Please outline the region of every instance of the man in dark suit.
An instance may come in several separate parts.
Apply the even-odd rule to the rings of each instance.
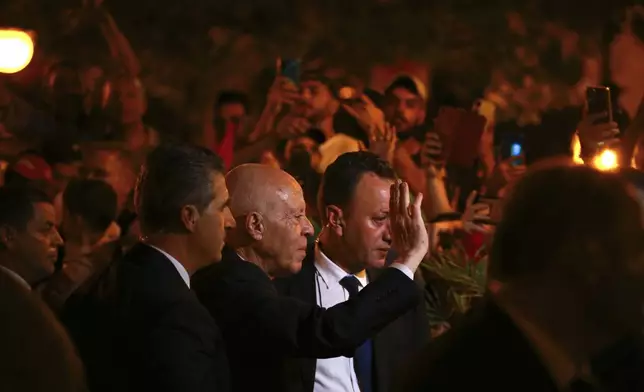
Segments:
[[[198,392],[228,391],[229,377],[223,342],[215,323],[190,289],[190,277],[195,271],[220,259],[224,241],[225,229],[234,224],[228,205],[228,194],[219,158],[207,150],[195,146],[160,146],[149,155],[137,183],[135,203],[145,237],[142,243],[136,246],[119,262],[112,291],[106,295],[105,322],[92,324],[101,326],[95,339],[105,341],[87,362],[95,367],[89,370],[92,384],[103,390],[122,391],[189,391]]]
[[[407,392],[420,391],[456,391],[481,390],[538,392],[575,391],[629,391],[644,390],[641,374],[644,362],[641,340],[644,292],[644,229],[639,206],[624,182],[614,174],[602,173],[585,166],[575,166],[570,163],[549,163],[528,173],[515,187],[505,207],[502,220],[497,229],[490,257],[489,276],[499,283],[480,306],[473,310],[459,326],[427,348],[398,390]]]
[[[318,206],[324,227],[318,240],[317,246],[308,253],[300,273],[292,277],[274,280],[279,292],[327,308],[351,298],[352,288],[345,283],[351,279],[358,284],[359,291],[376,279],[379,271],[385,268],[385,259],[391,247],[391,234],[389,218],[389,190],[395,179],[395,173],[387,162],[368,152],[344,153],[325,170],[320,190]],[[353,357],[339,357],[323,359],[298,359],[300,373],[289,379],[289,390],[306,392],[341,391],[350,391],[359,389],[363,392],[389,392],[395,371],[427,343],[430,333],[429,323],[422,301],[418,306],[393,322],[358,349]]]
[[[392,185],[391,214],[393,218],[392,237],[401,254],[397,262],[382,272],[381,276],[352,299],[327,309],[297,299],[280,296],[272,283],[271,278],[290,275],[299,271],[306,253],[307,239],[313,230],[305,214],[305,206],[301,187],[294,178],[280,170],[261,165],[242,165],[229,173],[225,179],[231,194],[231,210],[238,226],[229,236],[222,263],[208,268],[196,275],[194,281],[199,298],[209,310],[221,328],[226,344],[231,370],[233,391],[284,391],[287,383],[283,376],[286,358],[301,356],[322,358],[343,355],[352,356],[357,347],[391,322],[417,305],[419,298],[418,290],[413,281],[413,274],[427,251],[427,235],[420,211],[421,197],[410,207],[408,186],[402,182]]]

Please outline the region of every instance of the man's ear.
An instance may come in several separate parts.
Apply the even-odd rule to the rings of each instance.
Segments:
[[[250,237],[257,241],[261,241],[265,234],[265,224],[263,215],[258,212],[252,212],[247,215],[245,221],[245,228]]]
[[[17,235],[16,229],[6,225],[2,225],[0,228],[0,246],[6,249],[13,249]]]
[[[193,233],[196,229],[197,224],[200,217],[200,213],[194,205],[185,205],[181,210],[181,220],[184,227],[188,232]]]
[[[338,207],[334,205],[326,206],[325,211],[327,222],[327,226],[338,235],[343,235],[344,227],[344,222],[343,211]]]

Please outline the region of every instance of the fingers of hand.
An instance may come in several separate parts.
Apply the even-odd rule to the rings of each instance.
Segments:
[[[422,209],[421,211],[423,199],[423,194],[419,192],[414,201],[412,211],[412,217],[415,221],[416,220],[420,218],[422,221]],[[423,225],[424,227],[424,222]]]
[[[400,191],[399,206],[399,210],[406,215],[408,215],[409,208],[410,204],[410,194],[408,184],[405,182],[400,182],[399,187]]]
[[[398,207],[400,194],[399,189],[399,181],[395,181],[390,188],[390,213],[392,216],[392,222],[396,222],[396,218],[398,217],[399,213]]]
[[[466,202],[466,205],[468,209],[474,205],[474,201],[476,200],[477,193],[478,195],[477,191],[472,191],[469,195]]]
[[[585,122],[590,123],[595,122],[593,121],[599,120],[607,116],[608,114],[607,112],[603,112],[601,113],[597,113],[588,115],[584,120]]]

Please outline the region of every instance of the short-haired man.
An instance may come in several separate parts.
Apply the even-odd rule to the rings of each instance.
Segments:
[[[83,286],[74,302],[78,302],[83,297],[94,293],[102,282],[101,278],[111,265],[115,257],[120,253],[118,240],[120,236],[120,229],[115,222],[117,210],[117,195],[110,185],[100,180],[85,179],[70,181],[63,194],[63,208],[62,231],[65,238],[64,254],[62,268],[53,275],[46,283],[42,289],[43,298],[54,310],[59,310],[74,293]]]
[[[228,367],[222,341],[215,323],[190,290],[190,278],[197,270],[221,259],[221,251],[224,243],[225,229],[235,224],[228,208],[228,193],[222,172],[221,160],[208,150],[188,145],[167,145],[155,149],[148,157],[137,182],[135,202],[144,238],[143,242],[133,247],[120,263],[107,305],[108,320],[95,338],[106,342],[94,352],[95,356],[87,363],[91,386],[97,390],[218,391],[228,389]]]
[[[376,279],[378,274],[385,266],[385,259],[392,246],[391,227],[389,218],[390,204],[390,188],[396,179],[394,171],[389,164],[370,152],[355,152],[343,154],[328,167],[323,176],[318,202],[323,228],[315,248],[308,251],[300,273],[292,277],[275,282],[281,293],[327,308],[347,300]],[[429,323],[422,303],[392,323],[358,349],[353,357],[338,356],[333,358],[296,360],[305,377],[298,376],[289,378],[289,390],[306,392],[343,391],[389,391],[396,372],[418,350],[427,342],[429,335]]]
[[[58,248],[63,242],[55,226],[55,214],[53,205],[48,196],[37,190],[26,187],[12,188],[4,187],[0,189],[0,273],[8,274],[25,287],[29,289],[53,273],[58,255]]]

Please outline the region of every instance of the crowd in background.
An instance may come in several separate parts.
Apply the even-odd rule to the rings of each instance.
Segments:
[[[198,126],[150,105],[136,56],[108,11],[98,4],[93,11],[112,52],[110,65],[89,65],[81,59],[56,58],[34,75],[0,75],[0,277],[1,327],[0,383],[14,391],[147,390],[324,391],[465,390],[487,387],[502,391],[638,391],[644,388],[640,375],[644,360],[641,330],[644,176],[644,105],[627,109],[614,83],[606,113],[588,113],[583,77],[560,89],[555,110],[535,105],[510,122],[498,115],[506,102],[503,77],[495,74],[490,88],[470,102],[435,94],[421,76],[405,73],[394,76],[379,92],[313,47],[298,60],[278,58],[263,107],[242,91],[221,91]],[[523,78],[525,96],[537,90],[533,80]],[[608,165],[601,159],[607,150],[615,160]]]

